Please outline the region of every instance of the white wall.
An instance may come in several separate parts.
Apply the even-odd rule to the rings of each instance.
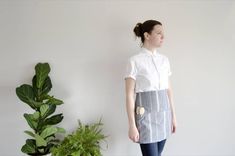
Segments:
[[[0,66],[0,97],[1,101],[0,116],[1,125],[0,132],[0,155],[5,156],[23,155],[20,150],[28,136],[22,132],[29,128],[22,115],[26,112],[31,112],[31,109],[16,97],[15,88],[24,83],[31,83],[31,79],[34,74],[34,65],[39,62],[49,62],[52,70],[50,74],[52,79],[53,87],[51,94],[63,100],[65,104],[59,107],[57,112],[63,112],[65,118],[60,125],[70,132],[76,128],[78,118],[86,123],[98,121],[99,117],[103,115],[104,132],[110,136],[107,140],[109,145],[108,149],[103,152],[104,156],[133,156],[140,155],[140,149],[138,145],[131,142],[127,136],[128,124],[125,110],[124,75],[126,61],[129,57],[137,52],[139,42],[135,41],[132,30],[137,22],[142,22],[148,19],[155,19],[161,21],[164,26],[166,37],[164,45],[159,51],[168,56],[170,60],[173,74],[171,78],[174,91],[174,98],[178,123],[177,133],[167,140],[163,155],[168,156],[228,156],[235,155],[235,142],[234,101],[233,94],[235,86],[234,80],[235,76],[234,70],[235,64],[234,42],[235,26],[234,18],[235,14],[235,2],[231,0],[216,1],[202,0],[177,1],[170,0],[164,1],[126,1],[112,0],[108,1],[50,0],[0,0],[0,6]]]

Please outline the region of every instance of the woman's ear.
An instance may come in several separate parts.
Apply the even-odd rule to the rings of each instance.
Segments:
[[[144,38],[147,40],[149,40],[149,35],[146,31],[144,34]]]

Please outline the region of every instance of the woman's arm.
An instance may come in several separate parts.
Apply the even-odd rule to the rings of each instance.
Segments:
[[[135,120],[135,113],[134,115],[135,111],[134,112],[135,105],[135,101],[134,97],[135,93],[134,91],[135,87],[135,80],[131,78],[126,78],[125,84],[126,90],[126,109],[128,117],[129,127],[129,137],[132,141],[137,142],[139,139],[139,135],[138,131],[136,127]]]
[[[173,130],[171,131],[175,132],[176,130],[176,126],[177,124],[176,119],[175,106],[174,108],[173,95],[172,87],[169,79],[168,86],[169,84],[167,92],[168,94],[170,104],[172,113],[173,128]]]

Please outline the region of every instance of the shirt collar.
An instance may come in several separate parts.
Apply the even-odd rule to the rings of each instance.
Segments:
[[[155,48],[154,52],[151,51],[144,47],[142,47],[142,52],[148,55],[149,56],[158,56],[159,55],[156,49]]]

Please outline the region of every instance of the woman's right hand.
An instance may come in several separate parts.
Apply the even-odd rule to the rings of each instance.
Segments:
[[[128,128],[130,129],[129,130],[128,134],[130,139],[134,142],[138,142],[139,140],[139,134],[138,130],[136,126],[132,126]]]

